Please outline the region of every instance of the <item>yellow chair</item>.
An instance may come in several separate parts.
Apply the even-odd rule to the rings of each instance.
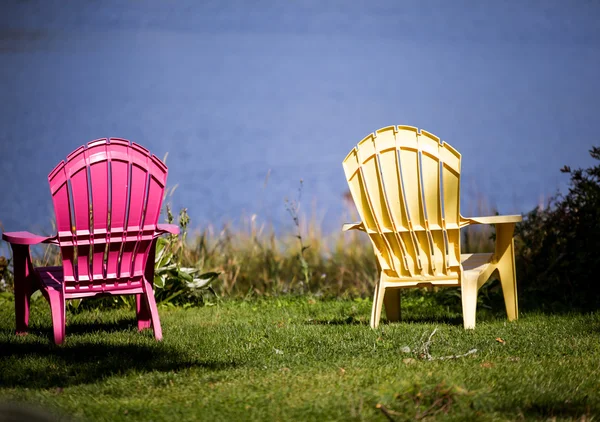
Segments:
[[[400,317],[400,289],[414,287],[461,286],[464,328],[475,328],[477,290],[491,277],[499,279],[502,287],[508,319],[517,320],[518,312],[513,234],[516,223],[523,219],[520,215],[463,218],[459,212],[460,166],[461,154],[431,133],[408,126],[390,126],[378,130],[363,139],[344,159],[343,166],[350,190],[362,222],[343,225],[343,231],[355,229],[365,231],[372,242],[381,272],[380,278],[375,289],[370,323],[372,328],[378,327],[383,303],[388,321],[398,321]],[[471,224],[496,224],[495,253],[460,254],[460,229]]]

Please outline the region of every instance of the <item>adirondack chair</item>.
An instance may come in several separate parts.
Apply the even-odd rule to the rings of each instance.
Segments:
[[[390,126],[378,130],[363,139],[344,159],[343,166],[352,196],[362,222],[343,225],[343,230],[360,230],[367,233],[373,246],[381,273],[375,289],[370,324],[372,328],[378,327],[383,303],[388,321],[398,321],[400,317],[400,289],[413,287],[460,286],[461,292],[464,328],[474,328],[478,290],[490,277],[499,278],[502,287],[508,320],[518,319],[518,312],[513,235],[515,224],[523,219],[520,215],[496,216],[468,218],[462,217],[459,210],[460,174],[461,155],[452,147],[431,133],[408,126]],[[496,229],[495,253],[460,254],[460,229],[472,224],[494,224]]]
[[[16,331],[21,334],[27,332],[29,317],[29,302],[31,294],[39,288],[50,304],[55,344],[62,344],[65,338],[65,300],[105,295],[136,295],[136,310],[139,330],[152,327],[157,341],[163,337],[153,289],[155,245],[157,237],[165,233],[179,234],[177,225],[157,224],[160,212],[167,176],[167,166],[142,146],[124,139],[113,138],[95,140],[75,150],[56,166],[48,176],[56,218],[57,234],[50,237],[39,236],[24,231],[3,233],[3,239],[11,244],[14,260]],[[59,245],[62,256],[62,267],[33,267],[28,246],[42,243]]]

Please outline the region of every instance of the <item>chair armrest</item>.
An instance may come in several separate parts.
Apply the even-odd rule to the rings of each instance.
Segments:
[[[343,224],[342,229],[342,231],[355,230],[357,230],[366,231],[363,223],[361,222],[358,222],[354,223],[349,223]]]
[[[169,233],[170,234],[177,235],[180,233],[180,229],[178,225],[174,224],[157,224],[156,234],[160,235]]]
[[[497,224],[516,223],[522,221],[522,215],[505,215],[501,216],[499,215],[497,216],[473,217],[466,218],[461,216],[460,227],[464,227],[473,224]]]
[[[42,236],[36,235],[26,231],[21,231],[17,232],[4,232],[2,235],[2,239],[12,244],[17,245],[34,245],[42,243],[57,243],[56,240],[57,236]]]

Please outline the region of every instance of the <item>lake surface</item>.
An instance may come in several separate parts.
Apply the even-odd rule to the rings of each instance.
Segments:
[[[368,133],[391,124],[412,124],[439,136],[463,153],[462,214],[469,215],[474,203],[482,197],[502,213],[527,212],[561,188],[564,192],[569,177],[558,171],[564,164],[580,168],[593,163],[587,151],[599,142],[600,89],[600,8],[595,2],[531,1],[486,2],[266,1],[91,1],[3,1],[0,7],[0,219],[6,230],[47,230],[52,212],[46,177],[50,170],[74,148],[100,137],[123,137],[144,145],[161,158],[168,152],[169,184],[178,186],[171,200],[175,209],[187,206],[194,227],[221,224],[255,214],[259,222],[271,222],[278,228],[290,228],[283,200],[296,197],[299,180],[303,179],[302,212],[314,213],[326,231],[338,229],[348,210],[342,196],[347,188],[341,162],[350,149]]]

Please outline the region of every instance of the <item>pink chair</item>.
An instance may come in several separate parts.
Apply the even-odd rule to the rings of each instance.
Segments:
[[[165,233],[178,234],[180,229],[175,225],[158,223],[167,176],[167,166],[143,147],[124,139],[112,138],[95,140],[75,150],[53,169],[48,177],[56,216],[57,234],[51,237],[44,237],[25,232],[4,232],[2,238],[11,244],[14,260],[16,334],[26,333],[28,327],[30,295],[39,288],[51,306],[55,344],[63,344],[65,336],[65,300],[105,295],[136,295],[136,308],[139,331],[152,326],[156,340],[162,340],[162,332],[153,290],[155,247],[157,237]],[[50,243],[60,246],[62,257],[62,267],[33,267],[28,246],[41,243]]]

